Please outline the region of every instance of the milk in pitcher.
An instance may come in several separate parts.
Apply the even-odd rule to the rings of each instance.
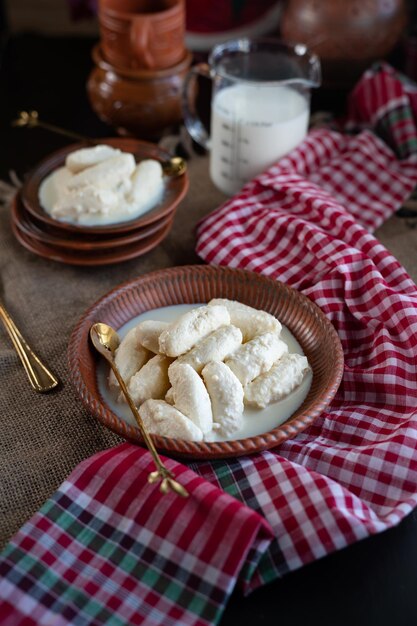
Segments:
[[[262,172],[298,145],[306,135],[309,117],[309,101],[300,93],[287,85],[267,85],[263,86],[246,83],[239,83],[218,91],[212,104],[212,126],[210,171],[211,177],[216,186],[228,195],[232,195],[241,189],[244,183]]]

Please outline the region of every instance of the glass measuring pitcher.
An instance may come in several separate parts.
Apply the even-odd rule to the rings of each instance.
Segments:
[[[246,182],[266,169],[299,144],[307,133],[309,118],[311,88],[319,86],[321,78],[320,63],[317,56],[309,52],[304,44],[291,45],[277,40],[260,40],[238,39],[218,45],[211,52],[208,63],[199,63],[191,69],[184,83],[183,114],[186,128],[195,141],[210,151],[210,175],[213,182],[219,189],[228,195],[236,193]],[[195,104],[196,82],[198,74],[209,78],[213,81],[211,105],[211,137],[206,131],[197,113]]]

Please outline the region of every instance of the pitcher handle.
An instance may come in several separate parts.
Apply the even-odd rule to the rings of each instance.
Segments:
[[[210,137],[196,111],[195,103],[196,97],[196,88],[198,76],[202,76],[206,78],[212,79],[210,67],[207,63],[199,63],[190,69],[185,78],[183,88],[182,106],[183,110],[184,123],[189,134],[196,142],[207,150],[210,150]]]
[[[152,33],[151,23],[147,17],[140,16],[136,16],[132,22],[130,33],[130,39],[131,45],[134,55],[139,62],[141,67],[149,69],[153,69],[155,64],[154,59],[149,49]]]

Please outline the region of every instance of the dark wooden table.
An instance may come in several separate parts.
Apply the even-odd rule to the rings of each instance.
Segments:
[[[327,626],[414,626],[417,622],[417,514],[415,510],[398,527],[349,547],[288,575],[284,578],[257,591],[247,598],[235,593],[226,610],[221,622],[222,626],[234,626],[240,624],[297,626],[301,624]],[[113,132],[98,120],[91,110],[86,97],[85,82],[91,67],[90,52],[93,42],[88,39],[47,38],[34,35],[20,35],[8,40],[0,70],[0,179],[7,178],[9,170],[14,170],[21,176],[51,151],[65,144],[66,140],[41,130],[21,131],[11,128],[10,123],[20,109],[36,109],[50,122],[93,136],[107,136]]]

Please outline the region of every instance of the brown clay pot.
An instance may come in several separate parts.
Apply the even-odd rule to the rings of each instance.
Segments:
[[[192,56],[188,51],[182,61],[169,69],[155,71],[149,70],[118,70],[104,60],[99,44],[93,48],[93,58],[95,65],[89,77],[87,84],[87,92],[93,109],[101,119],[115,128],[120,135],[130,135],[138,138],[156,140],[171,128],[180,123],[182,119],[181,98],[183,82],[191,64]]]
[[[156,70],[171,67],[181,62],[185,55],[185,13],[184,0],[99,0],[99,7],[98,12],[103,56],[110,63],[119,69],[151,69]]]
[[[387,56],[392,50],[404,31],[406,23],[406,11],[405,0],[288,0],[282,19],[282,37],[288,41],[304,43],[319,56],[321,61],[324,85],[334,87],[350,87],[373,62]]]

